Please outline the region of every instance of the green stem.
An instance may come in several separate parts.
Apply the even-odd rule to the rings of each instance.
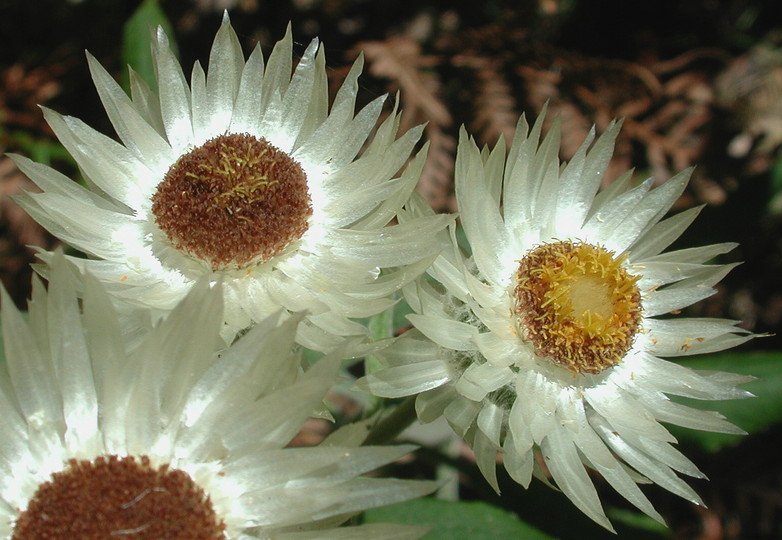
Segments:
[[[393,440],[416,420],[415,402],[416,396],[410,396],[403,401],[389,414],[375,425],[371,430],[364,441],[363,445],[381,445],[389,442]]]
[[[373,341],[377,341],[388,338],[393,337],[394,333],[393,322],[395,305],[380,313],[370,318],[368,325],[368,330]],[[365,366],[366,374],[371,374],[384,368],[382,362],[373,355],[368,355],[365,361]]]
[[[370,318],[367,326],[373,341],[377,341],[393,337],[394,333],[393,322],[395,305],[380,313]],[[376,396],[370,395],[369,400],[363,414],[363,418],[369,418],[382,408],[385,400]],[[367,355],[364,361],[365,372],[367,375],[383,369],[384,365],[378,358],[373,355]]]

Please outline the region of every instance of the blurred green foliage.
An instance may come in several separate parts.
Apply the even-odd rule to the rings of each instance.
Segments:
[[[749,435],[759,433],[782,421],[782,356],[775,352],[729,352],[721,354],[689,358],[678,363],[693,369],[699,370],[720,371],[750,375],[757,379],[741,387],[757,396],[748,400],[732,400],[719,402],[677,398],[676,401],[698,409],[718,411],[732,423],[745,430]],[[689,443],[697,445],[708,452],[716,452],[727,446],[739,443],[744,439],[739,435],[705,432],[670,426],[670,430],[681,443]]]
[[[510,513],[482,502],[467,502],[447,501],[427,498],[407,502],[374,509],[365,512],[364,519],[366,523],[386,522],[433,526],[432,530],[424,536],[421,540],[450,540],[459,539],[482,540],[513,539],[546,540],[551,537],[524,523]]]
[[[129,66],[141,76],[150,86],[153,91],[157,91],[157,85],[151,51],[151,38],[160,26],[168,37],[173,51],[178,55],[177,46],[171,24],[157,0],[144,0],[127,22],[124,27],[122,51],[122,57],[125,65]],[[126,91],[129,87],[129,77],[126,69],[123,73],[123,85]]]

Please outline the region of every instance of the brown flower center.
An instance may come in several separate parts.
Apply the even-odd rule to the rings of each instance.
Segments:
[[[213,269],[239,268],[267,260],[281,253],[288,245],[306,232],[312,211],[306,176],[301,166],[288,155],[266,141],[247,134],[231,134],[216,137],[181,157],[168,171],[152,198],[152,210],[157,224],[176,248],[211,265]]]
[[[27,539],[78,540],[106,540],[112,538],[140,540],[178,539],[201,540],[224,540],[225,525],[216,514],[207,495],[186,473],[163,466],[154,470],[150,465],[149,458],[118,457],[114,455],[90,461],[70,460],[68,468],[52,475],[52,481],[41,484],[25,510],[16,521],[12,539],[17,540]]]
[[[623,265],[624,257],[615,258],[614,253],[600,246],[577,242],[562,241],[539,246],[531,250],[521,259],[516,276],[515,297],[517,320],[524,337],[532,342],[538,355],[577,373],[598,373],[620,363],[631,347],[640,327],[641,318],[641,298],[636,283],[640,277],[630,275]]]

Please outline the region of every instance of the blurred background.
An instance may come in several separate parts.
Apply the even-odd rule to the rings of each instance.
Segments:
[[[760,379],[746,387],[759,396],[754,401],[699,405],[720,411],[750,434],[746,438],[675,431],[683,450],[712,481],[692,481],[709,508],[696,507],[655,487],[645,490],[669,523],[668,530],[641,516],[598,479],[594,478],[620,534],[637,538],[782,538],[782,360],[778,336],[782,322],[782,8],[777,0],[669,0],[626,2],[619,0],[486,0],[475,2],[364,0],[264,0],[120,1],[0,0],[0,151],[22,153],[78,179],[79,171],[43,120],[39,104],[82,119],[102,132],[113,133],[88,74],[85,48],[122,82],[127,76],[125,65],[132,62],[143,75],[149,25],[166,24],[188,75],[194,60],[205,62],[225,8],[247,54],[257,41],[267,55],[290,22],[299,55],[316,35],[325,44],[331,89],[335,91],[362,50],[366,63],[359,100],[362,105],[383,94],[400,92],[404,129],[427,121],[425,136],[432,148],[418,189],[438,211],[455,211],[452,174],[458,128],[464,124],[480,144],[494,145],[500,136],[511,140],[520,113],[533,119],[548,101],[550,118],[559,115],[563,124],[562,159],[569,159],[594,123],[601,132],[612,118],[625,118],[606,183],[631,167],[639,180],[653,175],[660,183],[685,167],[696,166],[692,182],[672,211],[707,204],[699,218],[672,248],[736,241],[741,245],[718,262],[744,261],[719,286],[718,293],[686,311],[686,315],[740,319],[744,328],[767,335],[729,353],[682,361],[692,367],[754,374]],[[565,497],[537,483],[525,492],[501,472],[502,498],[490,491],[465,451],[445,453],[431,446],[395,473],[424,477],[446,462],[459,473],[461,499],[476,502],[474,523],[454,525],[468,510],[450,516],[435,500],[420,516],[408,508],[370,514],[362,520],[427,520],[442,527],[426,538],[500,538],[517,536],[567,538],[613,537],[577,512]],[[0,278],[16,302],[23,306],[29,292],[31,245],[52,249],[57,243],[6,196],[35,188],[5,156],[0,159]],[[531,527],[522,530],[517,516]]]

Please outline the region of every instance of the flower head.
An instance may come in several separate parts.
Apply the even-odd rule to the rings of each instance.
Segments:
[[[413,191],[425,157],[421,152],[398,179],[393,177],[405,163],[422,130],[417,127],[395,140],[400,118],[396,111],[376,127],[384,98],[378,98],[356,114],[355,105],[361,58],[353,65],[329,112],[324,53],[314,39],[293,70],[291,31],[276,46],[266,63],[258,46],[246,61],[226,15],[215,39],[207,73],[196,62],[189,85],[160,28],[153,44],[157,93],[132,71],[130,98],[92,56],[88,58],[95,85],[121,144],[74,119],[46,110],[46,118],[64,146],[73,155],[92,189],[83,189],[51,169],[17,156],[16,162],[45,192],[18,197],[18,202],[55,235],[92,257],[72,261],[101,280],[114,298],[126,304],[152,310],[158,316],[173,308],[202,275],[223,280],[226,303],[224,338],[229,342],[237,333],[283,307],[290,312],[309,310],[297,333],[298,343],[326,352],[347,337],[367,332],[349,318],[373,316],[391,305],[390,294],[422,273],[442,246],[434,234],[448,225],[448,216],[431,216],[400,225],[387,226]]]
[[[128,534],[135,538],[188,538],[209,540],[229,538],[339,538],[352,530],[334,529],[354,512],[415,497],[432,490],[432,483],[363,477],[359,476],[408,452],[411,447],[361,448],[325,444],[307,448],[284,448],[321,403],[337,372],[340,358],[332,354],[302,375],[301,360],[292,347],[298,316],[278,324],[279,315],[263,321],[227,348],[215,355],[222,318],[222,296],[219,285],[211,288],[201,279],[177,307],[133,348],[125,346],[111,302],[97,279],[85,275],[83,316],[74,291],[75,279],[61,254],[54,255],[48,292],[35,280],[28,323],[17,311],[3,289],[2,318],[6,366],[0,373],[0,513],[0,538],[66,538],[105,539]],[[394,537],[388,529],[367,529],[367,536]]]
[[[660,221],[685,187],[690,172],[682,172],[653,190],[651,179],[632,187],[630,171],[598,193],[620,125],[613,123],[593,145],[594,130],[568,164],[558,163],[559,127],[557,123],[540,144],[542,116],[530,130],[523,117],[507,157],[502,141],[490,152],[481,152],[463,132],[457,154],[456,193],[464,229],[472,254],[464,257],[458,248],[441,253],[430,272],[437,282],[423,280],[405,287],[405,297],[416,313],[408,316],[415,327],[382,353],[388,367],[365,377],[360,383],[377,395],[395,397],[417,394],[417,416],[426,423],[441,415],[473,446],[480,470],[496,490],[495,453],[503,452],[506,470],[525,487],[533,474],[544,476],[533,452],[537,449],[557,486],[584,512],[604,527],[611,528],[585,467],[598,471],[618,492],[651,517],[663,521],[636,484],[645,477],[692,502],[701,503],[696,493],[674,473],[703,477],[696,467],[670,444],[676,441],[660,421],[701,430],[742,433],[716,413],[694,410],[669,399],[669,395],[711,400],[745,397],[750,394],[735,387],[749,378],[725,373],[699,373],[659,358],[722,350],[752,338],[730,320],[661,317],[709,296],[731,266],[703,264],[734,246],[722,244],[662,253],[696,217],[699,209],[688,210]],[[413,200],[410,216],[428,212]]]

